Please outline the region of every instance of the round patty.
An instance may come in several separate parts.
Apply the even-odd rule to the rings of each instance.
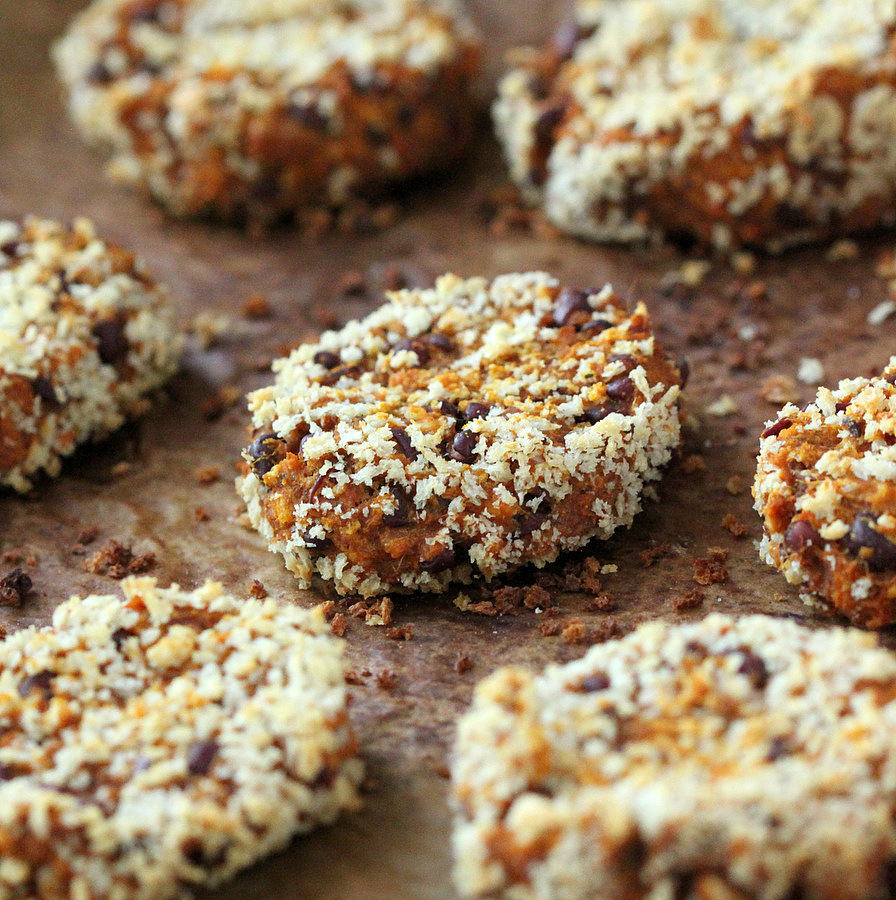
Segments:
[[[434,289],[397,292],[363,321],[355,321],[275,363],[276,383],[250,396],[256,437],[244,454],[249,468],[240,486],[252,522],[306,586],[315,570],[343,593],[373,595],[395,589],[437,591],[478,571],[488,578],[525,563],[541,565],[595,537],[607,538],[636,515],[644,483],[655,479],[679,442],[679,370],[663,356],[641,303],[629,314],[610,286],[588,292],[562,288],[549,274],[528,272],[487,280],[444,275]]]
[[[798,585],[804,600],[848,616],[855,624],[876,628],[896,622],[896,385],[896,356],[879,378],[843,380],[835,391],[819,388],[815,401],[802,410],[789,403],[763,433],[754,488],[755,505],[765,527],[760,551],[767,562],[781,571],[790,583]]]
[[[886,900],[891,897],[896,849],[896,756],[892,738],[896,724],[896,656],[878,647],[873,636],[853,630],[816,631],[783,619],[755,616],[736,620],[716,614],[685,627],[650,622],[625,638],[594,647],[581,660],[534,675],[521,669],[501,669],[477,686],[472,707],[460,720],[452,770],[456,881],[462,896],[514,900],[793,900]]]
[[[117,245],[98,238],[91,223],[80,218],[70,228],[51,221],[30,218],[23,223],[0,221],[0,476],[0,483],[27,492],[37,471],[58,474],[62,458],[87,440],[103,437],[148,408],[147,394],[162,385],[176,370],[182,344],[174,309],[165,290],[154,282],[140,261]]]
[[[516,65],[503,80],[493,112],[513,178],[561,229],[599,241],[630,241],[667,235],[687,237],[723,248],[745,244],[775,248],[893,222],[896,189],[896,61],[891,40],[896,24],[896,9],[873,0],[758,0],[746,4],[738,0],[581,0],[546,50],[518,52]]]
[[[229,597],[213,582],[191,592],[158,587],[152,578],[128,578],[123,583],[124,596],[73,597],[56,608],[51,626],[21,630],[0,643],[0,696],[5,733],[0,755],[0,839],[3,843],[0,892],[4,898],[175,900],[200,886],[215,885],[314,826],[331,823],[343,809],[357,807],[361,769],[348,719],[341,641],[334,638],[320,611]]]
[[[381,191],[384,186],[449,164],[466,151],[472,139],[474,110],[467,87],[478,65],[478,49],[470,24],[455,0],[95,0],[75,21],[55,49],[56,66],[67,89],[71,115],[85,139],[112,148],[112,173],[123,181],[144,186],[175,215],[212,214],[219,217],[273,220],[312,206],[338,207],[352,198]]]

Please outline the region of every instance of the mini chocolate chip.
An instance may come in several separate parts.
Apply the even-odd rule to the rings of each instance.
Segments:
[[[324,536],[323,538],[312,535],[310,531],[304,531],[301,536],[304,544],[308,549],[320,550],[325,548],[330,544],[330,540]]]
[[[103,62],[98,60],[93,63],[87,70],[85,74],[85,78],[89,83],[96,84],[107,85],[113,81],[113,76],[111,72]]]
[[[464,410],[464,415],[468,421],[486,417],[491,409],[490,405],[483,403],[475,401],[468,403]]]
[[[392,427],[391,432],[393,439],[400,449],[403,454],[408,460],[413,461],[419,457],[419,452],[413,445],[410,437],[404,429],[396,427]]]
[[[123,628],[118,628],[112,633],[111,638],[114,645],[117,651],[121,653],[121,648],[128,638],[132,636],[133,633],[127,629]]]
[[[580,333],[584,334],[595,333],[599,333],[614,326],[615,324],[604,318],[596,318],[588,321],[581,325],[579,329]]]
[[[835,412],[839,414],[845,411],[850,405],[850,401],[839,401],[835,406]]]
[[[292,119],[302,126],[309,129],[321,131],[326,130],[328,125],[328,120],[319,110],[315,105],[307,105],[291,104],[287,109],[287,115]]]
[[[132,23],[148,23],[157,22],[159,17],[159,11],[158,6],[151,4],[147,5],[139,6],[131,11],[128,15]]]
[[[864,561],[872,572],[896,571],[896,545],[873,527],[876,519],[873,513],[867,512],[858,515],[854,521],[848,537],[844,540],[847,550]]]
[[[448,400],[442,400],[439,404],[439,411],[444,415],[456,419],[462,419],[463,416],[457,404]]]
[[[799,208],[786,203],[781,203],[775,209],[773,213],[773,217],[776,224],[786,228],[804,228],[811,224],[805,211]]]
[[[852,437],[857,438],[861,437],[863,433],[863,429],[860,423],[854,418],[847,416],[843,416],[841,419],[841,423],[845,429]]]
[[[550,91],[550,83],[543,73],[536,72],[527,74],[527,87],[530,94],[535,101],[540,102],[546,99]]]
[[[460,430],[455,436],[452,443],[452,447],[449,453],[450,458],[463,463],[472,463],[474,456],[474,452],[478,438],[474,433],[464,430]]]
[[[383,515],[382,520],[384,525],[395,527],[406,525],[410,519],[410,511],[411,505],[406,492],[401,486],[397,485],[390,488],[392,494],[396,502],[396,507],[394,511]]]
[[[418,113],[418,109],[413,105],[409,103],[401,103],[398,108],[396,115],[396,120],[400,127],[405,128],[409,127],[417,117]]]
[[[789,755],[790,751],[788,739],[780,736],[775,736],[772,740],[766,757],[766,761],[773,762],[784,756]]]
[[[420,366],[424,366],[428,361],[430,356],[429,351],[422,341],[416,338],[414,339],[404,339],[396,344],[393,348],[393,352],[402,351],[409,351],[413,352],[417,355]]]
[[[577,417],[577,421],[595,424],[601,421],[611,414],[612,409],[606,406],[599,405],[583,406],[583,413]]]
[[[790,418],[782,418],[770,425],[763,431],[761,436],[762,438],[775,437],[779,435],[784,430],[790,427],[793,423]]]
[[[32,382],[32,388],[35,396],[39,397],[47,404],[54,406],[60,406],[51,380],[45,376],[37,376]]]
[[[765,663],[761,658],[746,648],[742,648],[741,652],[744,658],[738,670],[739,674],[746,675],[755,689],[760,690],[764,689],[768,683],[769,677]]]
[[[367,123],[365,126],[365,136],[370,144],[376,146],[381,146],[389,143],[389,134],[388,130],[378,123]]]
[[[570,289],[564,289],[559,294],[554,302],[553,313],[553,321],[558,327],[567,324],[572,315],[577,312],[590,312],[590,307],[588,303],[588,295],[585,291]]]
[[[885,381],[892,385],[896,385],[896,371],[890,373],[885,377]]]
[[[532,490],[525,493],[523,500],[524,506],[531,507],[536,501],[541,500],[537,507],[539,512],[547,512],[550,508],[550,501],[548,493],[543,487],[537,487]]]
[[[314,354],[313,361],[318,364],[329,370],[334,369],[340,362],[340,358],[336,353],[325,350],[320,350]]]
[[[23,679],[19,684],[18,691],[21,697],[25,698],[36,688],[40,690],[47,696],[51,695],[51,690],[52,680],[55,676],[55,673],[49,670],[42,670]]]
[[[537,116],[534,129],[536,142],[540,147],[549,148],[553,142],[553,132],[562,121],[565,115],[568,102],[564,99],[559,101],[549,102]]]
[[[14,240],[0,244],[0,252],[7,256],[11,257],[15,256],[21,243],[20,241]]]
[[[606,672],[596,672],[582,679],[581,686],[581,690],[587,693],[603,691],[610,687],[611,681]]]
[[[450,352],[453,348],[453,344],[449,338],[442,334],[435,332],[429,335],[429,341],[432,346],[445,352]]]
[[[521,537],[526,537],[539,529],[544,522],[546,517],[543,513],[539,513],[529,514],[520,519],[519,523],[516,528],[515,535]]]
[[[684,649],[686,654],[704,659],[707,657],[708,653],[707,647],[703,644],[697,641],[688,641],[685,645]]]
[[[325,474],[320,474],[316,479],[309,493],[308,502],[314,502],[317,494],[327,482],[327,478]]]
[[[274,433],[265,433],[255,438],[248,448],[246,452],[249,457],[249,462],[252,469],[257,476],[262,477],[284,459],[286,454],[285,443]]]
[[[214,740],[194,742],[189,748],[187,760],[187,765],[189,773],[195,775],[207,775],[210,770],[212,762],[219,749],[218,743]]]
[[[420,569],[427,572],[434,573],[438,573],[446,570],[452,567],[456,561],[456,555],[454,550],[449,547],[444,547],[434,556],[427,560],[420,561]]]
[[[784,539],[785,546],[790,550],[796,552],[803,550],[807,546],[811,544],[816,546],[820,546],[822,542],[821,536],[815,528],[806,520],[798,520],[791,523],[787,528],[785,532]]]
[[[622,401],[632,399],[635,391],[635,385],[631,378],[627,376],[620,376],[609,382],[607,386],[607,396],[613,399]]]
[[[92,333],[97,340],[97,348],[100,359],[104,364],[113,365],[123,360],[127,353],[128,343],[124,333],[124,322],[119,317],[99,321],[92,327]]]

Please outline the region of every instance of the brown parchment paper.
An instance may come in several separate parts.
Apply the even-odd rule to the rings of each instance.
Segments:
[[[528,228],[491,228],[484,206],[505,178],[485,117],[480,147],[468,164],[403,196],[399,224],[376,235],[331,234],[315,239],[286,228],[263,236],[201,223],[172,221],[146,200],[108,184],[101,156],[83,147],[69,124],[48,59],[48,47],[82,3],[65,0],[0,0],[0,216],[91,217],[102,233],[139,252],[176,296],[185,327],[201,315],[223,318],[223,335],[205,350],[193,341],[182,371],[145,419],[68,461],[60,478],[43,482],[29,498],[0,494],[1,575],[20,558],[35,587],[20,609],[0,609],[0,622],[10,629],[46,621],[55,605],[72,593],[118,591],[114,579],[85,571],[85,559],[113,538],[138,552],[156,553],[152,575],[190,588],[211,577],[245,597],[256,579],[278,600],[308,605],[326,599],[323,591],[302,592],[256,534],[243,528],[233,482],[248,420],[243,401],[228,408],[227,401],[267,382],[269,362],[282,348],[370,309],[397,272],[409,283],[426,283],[445,270],[488,276],[543,267],[577,287],[612,281],[626,296],[645,299],[668,350],[688,357],[693,372],[686,393],[690,423],[682,455],[631,529],[547,569],[556,611],[546,615],[523,609],[495,617],[460,612],[451,593],[443,597],[396,598],[392,626],[412,626],[412,640],[389,640],[384,629],[347,615],[348,655],[354,674],[352,714],[369,771],[365,810],[303,839],[208,897],[446,900],[451,897],[446,765],[456,716],[466,707],[476,681],[505,662],[535,667],[580,656],[590,641],[629,630],[644,619],[695,619],[711,611],[795,613],[822,627],[830,623],[800,603],[794,590],[759,560],[754,544],[761,529],[749,493],[761,424],[781,405],[762,396],[784,392],[805,403],[815,388],[795,380],[801,356],[820,359],[827,380],[879,371],[895,347],[892,320],[871,327],[866,315],[889,295],[874,267],[896,235],[861,238],[855,258],[832,260],[825,246],[757,260],[753,273],[740,275],[720,258],[697,287],[673,284],[687,257],[672,248],[600,248]],[[470,4],[486,39],[482,98],[489,97],[507,45],[546,38],[563,13],[564,3],[533,0],[476,0]],[[604,610],[594,607],[595,590],[563,589],[566,573],[581,573],[585,555],[612,569],[600,576]],[[714,546],[726,551],[724,580],[701,586],[695,580],[694,558],[707,558]],[[271,316],[257,321],[243,315],[244,300],[256,292],[269,300]],[[347,272],[361,272],[370,291],[347,297],[339,285]],[[219,465],[220,478],[203,486],[196,470]],[[713,416],[705,411],[727,394],[729,415]],[[738,538],[721,524],[727,514],[747,528]],[[79,552],[77,538],[94,525],[97,540]],[[539,625],[559,623],[561,635],[545,636]],[[538,574],[524,571],[512,584],[532,583]]]

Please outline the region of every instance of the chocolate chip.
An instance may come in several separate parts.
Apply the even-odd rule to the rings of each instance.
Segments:
[[[350,366],[348,367],[340,367],[329,372],[326,376],[321,379],[321,384],[325,386],[334,386],[341,378],[358,379],[363,372],[358,366]]]
[[[685,645],[684,649],[686,654],[691,656],[695,656],[701,659],[705,659],[708,654],[707,646],[697,641],[688,641]]]
[[[323,538],[312,535],[310,531],[306,531],[302,533],[301,537],[304,544],[308,549],[321,550],[329,546],[330,542],[329,538],[323,537]]]
[[[804,210],[798,208],[786,203],[781,203],[774,210],[773,217],[776,224],[785,228],[805,228],[811,224]]]
[[[189,773],[195,775],[207,775],[210,770],[212,762],[219,749],[218,743],[213,740],[194,742],[189,748],[187,760],[187,765]]]
[[[0,252],[9,257],[15,257],[21,242],[16,240],[13,240],[0,244]]]
[[[19,683],[18,691],[21,697],[26,698],[35,688],[41,690],[48,699],[52,693],[51,686],[55,673],[49,670],[42,670],[32,675],[28,676]]]
[[[811,544],[816,546],[820,546],[822,542],[821,536],[815,528],[806,520],[798,520],[791,523],[787,528],[785,532],[784,539],[785,546],[791,551],[798,552],[802,550],[807,546]]]
[[[527,537],[535,531],[539,529],[544,522],[546,517],[542,513],[527,514],[520,520],[515,532],[515,536],[522,537]]]
[[[396,344],[393,349],[393,352],[404,351],[409,351],[413,352],[417,355],[420,366],[424,366],[428,362],[430,355],[429,351],[423,342],[418,339],[404,339]]]
[[[538,72],[528,73],[527,80],[527,88],[533,99],[539,102],[543,101],[548,97],[550,90],[550,83],[544,74]]]
[[[850,401],[839,401],[835,406],[835,412],[839,414],[845,411],[850,405]]]
[[[491,409],[490,405],[483,403],[475,401],[468,403],[464,411],[464,415],[468,421],[486,417]]]
[[[94,84],[106,85],[110,83],[114,80],[111,72],[103,62],[98,60],[93,63],[86,71],[85,76],[87,82]]]
[[[60,405],[58,400],[51,380],[45,376],[37,376],[32,382],[32,388],[35,396],[40,397],[44,403],[53,407],[57,407]]]
[[[787,418],[783,418],[770,425],[763,431],[761,436],[762,438],[775,437],[779,435],[784,430],[790,427],[793,423],[791,419]]]
[[[19,607],[32,587],[32,579],[20,568],[15,568],[0,580],[0,606]]]
[[[322,131],[326,130],[328,126],[328,120],[319,110],[315,105],[307,105],[291,104],[287,109],[287,115],[303,127],[313,130]]]
[[[449,400],[442,400],[439,404],[439,411],[445,416],[456,419],[463,419],[463,416],[457,404]]]
[[[434,573],[438,573],[446,570],[452,567],[456,561],[456,555],[454,550],[448,546],[440,550],[434,557],[420,562],[420,569],[427,572]]]
[[[768,683],[769,677],[764,661],[750,650],[743,648],[741,652],[744,658],[738,670],[739,674],[746,675],[749,680],[755,689],[760,690],[764,689]]]
[[[604,318],[596,318],[588,321],[581,325],[579,329],[581,334],[599,333],[614,326],[615,324]]]
[[[624,401],[631,400],[634,395],[635,389],[634,383],[630,377],[626,376],[620,376],[609,382],[607,386],[607,396],[614,400]]]
[[[392,427],[391,432],[393,439],[399,447],[404,456],[411,461],[416,460],[419,456],[419,452],[413,445],[410,437],[404,429],[396,427]]]
[[[440,333],[434,332],[429,335],[429,341],[432,346],[445,352],[450,352],[453,348],[453,343],[448,337]]]
[[[159,11],[158,6],[154,4],[140,6],[131,10],[129,16],[132,23],[153,23],[158,21],[159,15]]]
[[[463,463],[472,463],[474,456],[474,452],[478,438],[474,433],[464,430],[462,430],[455,435],[452,443],[452,447],[449,453],[450,458]]]
[[[285,458],[286,450],[284,442],[274,433],[265,433],[255,438],[248,448],[246,452],[249,457],[249,462],[252,469],[257,476],[262,477]]]
[[[340,358],[336,353],[325,350],[320,350],[314,354],[313,361],[318,364],[329,370],[334,369],[340,362]]]
[[[314,502],[317,494],[327,482],[327,478],[325,474],[320,474],[316,479],[309,493],[308,502]]]
[[[116,364],[124,359],[128,350],[128,342],[124,333],[124,321],[117,317],[112,319],[107,319],[97,322],[92,329],[92,334],[97,340],[97,348],[100,359],[105,364],[112,365]]]
[[[587,693],[603,691],[610,687],[611,681],[607,674],[599,671],[585,677],[581,683],[581,690]]]
[[[118,628],[112,633],[111,638],[114,645],[117,651],[121,652],[122,646],[133,633],[127,629],[123,628]]]
[[[410,501],[406,492],[401,486],[391,486],[391,492],[396,502],[396,507],[394,511],[383,515],[382,520],[383,524],[388,526],[397,527],[405,525],[410,521],[410,512],[411,506]]]
[[[847,416],[843,416],[841,419],[841,424],[850,435],[855,438],[861,437],[863,433],[863,429],[860,423],[854,418]]]
[[[396,115],[396,120],[400,127],[405,128],[409,127],[417,117],[418,113],[418,109],[411,104],[404,102],[399,105]]]
[[[544,513],[550,510],[550,502],[548,493],[543,487],[537,487],[532,490],[527,492],[524,496],[523,501],[525,506],[530,507],[539,499],[538,511]]]
[[[773,762],[782,757],[790,754],[790,749],[788,740],[782,736],[777,736],[772,739],[766,758],[766,761]]]
[[[553,133],[565,116],[567,105],[567,101],[563,99],[558,101],[550,102],[545,106],[536,118],[535,127],[535,137],[537,145],[547,150],[553,142]]]
[[[555,300],[552,314],[554,323],[558,326],[566,325],[575,312],[590,312],[590,307],[588,303],[588,294],[583,291],[571,289],[563,289]]]
[[[612,411],[610,407],[599,405],[591,405],[583,407],[583,413],[575,419],[578,422],[586,422],[591,424],[595,424],[606,418]]]
[[[889,540],[874,528],[876,518],[873,513],[867,512],[858,515],[854,521],[848,537],[843,540],[848,551],[864,561],[872,572],[896,571],[896,545]]]
[[[389,134],[388,130],[378,123],[367,123],[365,126],[365,136],[370,144],[376,146],[382,146],[389,143]]]

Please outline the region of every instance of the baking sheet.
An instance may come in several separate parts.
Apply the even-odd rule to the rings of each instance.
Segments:
[[[894,348],[891,322],[869,326],[867,313],[889,295],[874,266],[896,237],[881,235],[860,240],[856,258],[831,260],[824,246],[759,260],[753,273],[739,276],[725,260],[714,260],[706,279],[695,288],[673,284],[686,258],[672,248],[601,248],[522,227],[496,233],[482,208],[505,181],[499,153],[486,128],[474,159],[450,177],[423,184],[402,198],[398,225],[377,235],[311,238],[287,229],[260,236],[229,228],[171,221],[144,199],[110,185],[102,175],[103,158],[82,146],[68,122],[48,60],[48,46],[81,4],[65,0],[0,0],[0,218],[35,213],[65,220],[87,214],[102,233],[137,251],[177,297],[183,324],[218,320],[227,333],[205,350],[194,342],[180,374],[146,419],[69,461],[61,477],[26,497],[0,496],[0,551],[4,573],[20,558],[35,588],[21,609],[0,610],[0,622],[11,628],[46,622],[55,604],[72,593],[117,591],[113,578],[85,571],[85,558],[112,539],[157,557],[151,574],[189,588],[213,577],[238,596],[247,596],[256,578],[276,599],[308,605],[326,598],[322,591],[301,591],[256,534],[243,527],[233,481],[248,422],[243,402],[228,408],[227,401],[267,382],[266,365],[288,345],[372,308],[397,271],[410,283],[425,283],[444,271],[488,276],[543,267],[573,286],[612,282],[628,297],[645,299],[668,350],[688,357],[693,372],[686,393],[690,423],[682,456],[629,531],[563,559],[544,572],[558,608],[553,617],[523,609],[496,618],[460,612],[448,596],[396,599],[393,625],[413,627],[411,641],[390,640],[384,631],[348,615],[348,655],[354,674],[352,714],[369,772],[364,811],[303,839],[208,897],[329,898],[450,898],[446,763],[455,717],[467,706],[475,681],[505,662],[535,667],[580,656],[590,641],[627,631],[646,618],[697,619],[710,611],[794,613],[824,627],[830,623],[799,602],[793,589],[759,560],[754,544],[761,530],[749,496],[760,430],[781,404],[765,398],[782,390],[805,403],[815,388],[795,380],[801,356],[820,359],[827,380],[879,371]],[[508,45],[547,36],[566,4],[532,0],[479,0],[470,5],[488,40],[481,94],[488,96]],[[599,577],[613,609],[596,609],[593,590],[569,590],[564,577],[581,571],[586,555],[615,570]],[[696,583],[694,558],[707,558],[715,546],[727,552],[725,580],[707,585]],[[267,319],[247,319],[243,301],[257,292],[267,298],[273,314]],[[364,296],[344,296],[343,275],[362,272],[371,290]],[[729,513],[748,530],[737,538],[721,524]],[[197,470],[220,465],[220,478],[203,486]],[[86,549],[76,545],[90,526],[99,534]],[[514,583],[530,583],[537,575],[524,571]],[[472,666],[457,672],[461,656]]]

